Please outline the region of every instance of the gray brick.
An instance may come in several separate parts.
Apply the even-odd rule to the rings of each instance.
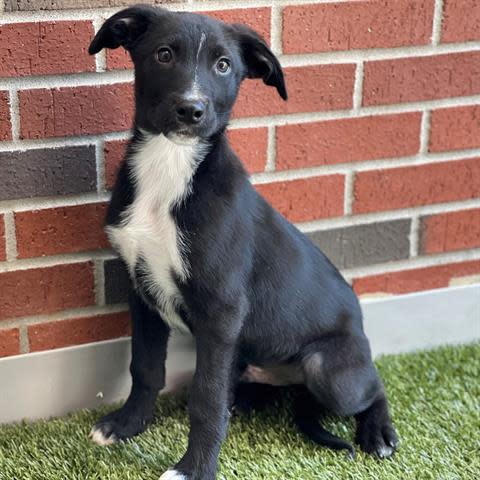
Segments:
[[[0,152],[0,200],[7,200],[24,198],[28,197],[66,195],[96,191],[96,175],[95,152],[94,146],[78,146],[71,147],[8,152]]]
[[[127,271],[123,263],[118,259],[104,261],[105,292],[105,299],[107,304],[125,303],[128,299],[128,283],[129,283]]]
[[[5,0],[5,12],[22,11],[56,10],[84,8],[117,7],[133,5],[140,3],[149,4],[183,3],[186,0],[144,0],[140,2],[137,0]]]
[[[313,232],[308,234],[314,243],[319,246],[322,250],[337,267],[341,269],[352,268],[409,258],[409,242],[410,220],[397,220],[335,229],[324,231]]]

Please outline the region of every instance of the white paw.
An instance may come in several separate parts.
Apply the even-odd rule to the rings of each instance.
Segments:
[[[159,480],[189,480],[182,474],[181,474],[175,470],[168,470],[161,476]]]
[[[99,429],[92,428],[91,432],[90,432],[89,436],[93,442],[101,446],[107,446],[113,444],[117,441],[117,440],[114,434],[108,437],[105,437],[102,431]]]
[[[386,446],[381,446],[377,451],[377,455],[381,458],[387,458],[391,456],[393,454],[394,450],[392,447]]]

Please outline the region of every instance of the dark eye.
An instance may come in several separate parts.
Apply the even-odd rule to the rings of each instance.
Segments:
[[[157,58],[160,63],[169,63],[172,59],[172,53],[170,49],[166,47],[163,47],[158,50],[157,54]]]
[[[218,60],[216,67],[217,71],[221,74],[227,74],[229,71],[231,67],[231,64],[229,59],[225,58],[222,58]]]

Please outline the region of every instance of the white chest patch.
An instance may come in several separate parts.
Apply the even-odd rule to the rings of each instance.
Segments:
[[[158,309],[169,326],[186,329],[186,327],[176,312],[176,306],[182,303],[181,295],[172,276],[172,271],[181,280],[186,280],[190,274],[185,254],[188,247],[171,214],[172,208],[186,197],[191,187],[191,182],[203,146],[197,144],[181,145],[173,142],[164,136],[144,134],[145,138],[138,146],[130,160],[132,167],[135,190],[135,198],[132,204],[123,212],[120,226],[107,227],[107,233],[112,244],[127,265],[131,277],[135,280],[135,269],[140,259],[146,271],[142,272],[143,286],[156,301]]]

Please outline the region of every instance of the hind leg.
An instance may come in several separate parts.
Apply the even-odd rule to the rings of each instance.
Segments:
[[[368,408],[364,411],[355,415],[357,422],[356,442],[360,445],[361,449],[367,453],[375,454],[382,459],[391,456],[398,445],[398,437],[390,419],[386,397],[382,395]]]
[[[232,413],[242,413],[247,414],[254,410],[263,410],[273,403],[274,403],[281,393],[282,387],[274,386],[266,384],[256,383],[251,383],[239,382],[235,389],[233,401],[231,408]]]
[[[313,344],[309,345],[302,353],[302,364],[307,388],[311,391],[321,405],[333,414],[344,416],[355,416],[358,424],[356,438],[362,450],[374,454],[382,458],[390,456],[394,451],[398,441],[389,416],[387,403],[381,381],[373,364],[367,339],[362,335],[336,334],[326,336]]]

